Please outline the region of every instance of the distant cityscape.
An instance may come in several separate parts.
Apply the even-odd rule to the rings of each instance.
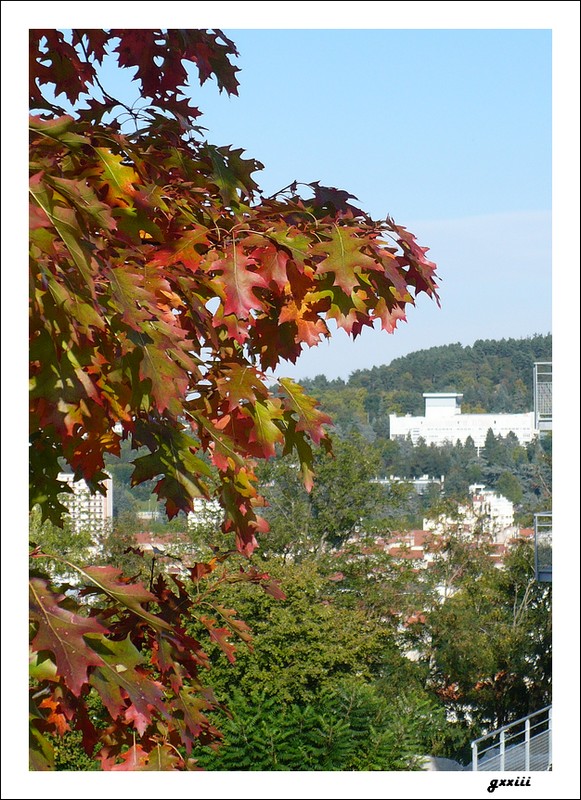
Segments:
[[[498,570],[508,568],[507,556],[524,541],[534,545],[536,581],[552,583],[552,513],[535,513],[533,528],[515,524],[515,504],[500,492],[487,488],[484,483],[472,483],[465,502],[458,501],[428,508],[420,529],[385,530],[370,536],[366,530],[358,530],[343,542],[343,547],[357,542],[361,554],[383,552],[401,566],[407,565],[420,582],[438,577],[434,587],[439,603],[445,604],[458,590],[454,575],[440,569],[443,560],[448,563],[450,542],[455,540],[463,548],[468,560],[476,553],[489,559]],[[389,414],[389,439],[410,441],[414,448],[421,444],[438,447],[472,441],[478,455],[486,448],[490,432],[500,438],[513,434],[523,446],[552,431],[552,379],[550,362],[534,365],[534,411],[521,413],[462,413],[462,394],[457,392],[423,393],[425,412],[423,416]],[[444,769],[498,770],[533,768],[545,770],[552,759],[552,708],[545,706],[506,726],[488,732],[471,742],[472,763],[468,768],[452,761]],[[133,534],[134,546],[150,556],[152,575],[155,564],[167,574],[186,577],[199,559],[198,548],[190,534],[197,526],[218,528],[222,520],[222,510],[217,502],[196,498],[193,512],[187,514],[182,531],[147,524],[160,521],[162,514],[154,508],[136,510],[135,517],[143,526]],[[59,480],[67,484],[71,491],[63,494],[62,501],[67,507],[74,532],[89,531],[93,536],[95,551],[100,548],[99,540],[113,524],[113,477],[105,479],[105,494],[92,494],[84,481],[75,481],[71,473],[59,473]],[[434,497],[443,497],[445,476],[422,475],[410,478],[390,475],[371,481],[388,487],[403,483],[410,484],[418,495],[429,493]],[[426,622],[426,610],[419,606],[415,608],[391,610],[402,633]],[[412,646],[402,651],[412,663],[421,657],[421,652]],[[338,570],[329,580],[344,581],[344,574]]]
[[[552,429],[551,398],[552,377],[550,362],[541,362],[534,365],[534,411],[517,414],[462,414],[461,407],[462,394],[454,392],[424,393],[425,416],[389,415],[390,439],[410,439],[415,446],[422,440],[428,445],[440,446],[460,440],[464,445],[470,437],[478,451],[484,447],[487,434],[491,429],[495,436],[506,436],[511,431],[523,445]],[[491,557],[500,568],[508,550],[518,539],[531,539],[535,533],[532,528],[516,528],[514,522],[514,505],[510,500],[480,484],[470,485],[470,503],[459,507],[455,518],[424,519],[422,529],[403,533],[391,533],[379,540],[392,556],[415,560],[420,567],[430,566],[438,547],[437,542],[445,530],[455,528],[458,534],[470,538],[477,533],[486,534],[491,548]],[[83,480],[73,481],[73,474],[61,472],[58,478],[73,490],[63,494],[62,501],[68,508],[73,530],[88,530],[97,537],[105,531],[113,517],[113,481],[109,476],[104,483],[105,493],[92,494]],[[186,521],[187,529],[200,524],[220,524],[220,508],[216,501],[208,501],[198,498]],[[420,495],[433,483],[443,489],[444,477],[419,476],[408,480],[392,475],[376,482],[387,485],[404,481],[411,483]],[[167,544],[167,535],[144,532],[138,535],[138,544],[145,550],[157,548],[161,553]],[[135,515],[144,522],[160,520],[161,515],[158,510],[141,510]]]

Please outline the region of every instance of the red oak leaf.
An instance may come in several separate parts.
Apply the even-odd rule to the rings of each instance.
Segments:
[[[267,282],[263,276],[248,267],[257,267],[254,259],[247,257],[243,250],[240,246],[235,246],[224,256],[210,262],[210,268],[219,274],[213,281],[224,301],[224,315],[233,314],[242,319],[247,319],[251,311],[262,308],[262,303],[253,292],[254,288],[264,288],[268,286]]]
[[[318,402],[305,394],[301,386],[288,378],[281,378],[279,382],[284,391],[283,404],[297,418],[296,431],[303,431],[308,433],[310,437],[316,444],[320,443],[322,438],[326,435],[323,425],[333,423],[330,417],[317,409]]]
[[[334,226],[330,241],[323,241],[313,247],[315,253],[324,254],[326,258],[317,265],[316,273],[321,276],[333,271],[335,276],[334,285],[339,286],[348,296],[359,284],[359,277],[362,272],[369,270],[380,270],[381,268],[374,259],[362,252],[362,248],[366,243],[366,238],[359,229],[344,227]]]
[[[38,630],[32,641],[32,646],[36,651],[47,650],[53,653],[56,661],[58,672],[63,676],[68,687],[74,695],[79,696],[83,686],[87,681],[88,668],[103,665],[102,659],[85,641],[84,636],[89,634],[106,633],[107,629],[94,618],[84,617],[60,606],[65,596],[53,593],[45,580],[34,578],[30,582],[30,611],[32,620],[38,624]]]

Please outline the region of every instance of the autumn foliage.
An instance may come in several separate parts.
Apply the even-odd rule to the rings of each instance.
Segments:
[[[218,498],[223,510],[223,531],[235,534],[238,551],[249,556],[268,527],[258,511],[262,504],[252,463],[280,451],[294,454],[308,490],[313,483],[312,445],[330,445],[325,426],[331,421],[293,380],[265,375],[330,335],[330,320],[353,337],[377,322],[391,333],[419,292],[436,299],[435,268],[410,232],[388,219],[376,222],[354,205],[349,193],[315,183],[290,185],[270,198],[262,195],[253,175],[262,166],[237,148],[210,145],[194,122],[201,112],[188,101],[194,66],[202,83],[211,77],[228,94],[237,94],[236,46],[220,31],[89,30],[68,32],[35,30],[30,38],[30,427],[31,505],[40,505],[44,517],[58,524],[64,510],[57,496],[67,489],[56,478],[64,462],[96,492],[102,487],[106,454],[118,455],[122,440],[148,452],[134,459],[133,484],[154,478],[169,517],[192,510],[195,498]],[[222,555],[191,570],[183,579],[160,577],[147,589],[109,567],[71,566],[78,576],[75,593],[51,585],[46,568],[50,556],[34,549],[38,572],[31,578],[32,674],[33,682],[32,767],[51,769],[50,733],[81,729],[88,753],[98,741],[104,769],[185,769],[194,743],[220,740],[206,713],[216,702],[199,675],[209,665],[201,643],[186,635],[183,619],[194,614],[233,660],[231,636],[250,639],[245,624],[215,599],[222,582],[248,580],[276,593],[274,583],[251,567],[229,574]],[[134,68],[141,107],[114,98],[101,81],[99,66],[108,53],[117,54],[120,67]],[[96,690],[109,716],[107,725],[97,727],[87,712],[87,696]]]

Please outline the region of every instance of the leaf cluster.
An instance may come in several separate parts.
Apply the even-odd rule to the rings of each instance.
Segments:
[[[390,220],[375,223],[348,203],[340,192],[310,184],[311,197],[300,198],[295,184],[269,199],[260,195],[251,175],[259,164],[233,149],[182,136],[170,103],[162,140],[150,130],[131,136],[81,116],[31,116],[31,474],[32,498],[55,523],[60,515],[55,465],[60,457],[95,490],[102,484],[105,454],[119,455],[122,440],[149,451],[133,460],[132,484],[156,479],[155,492],[165,500],[168,516],[191,509],[194,498],[209,496],[207,454],[220,473],[219,498],[226,511],[224,530],[235,530],[240,550],[251,552],[262,524],[254,509],[259,500],[250,459],[273,457],[276,445],[297,455],[307,487],[312,485],[312,444],[328,443],[323,425],[330,421],[291,379],[281,379],[274,393],[268,389],[264,372],[285,360],[296,361],[303,345],[313,346],[329,335],[328,320],[332,319],[354,337],[379,318],[384,329],[392,331],[416,292],[436,297],[435,268],[410,233]],[[32,65],[64,59],[70,45],[43,32],[31,53]],[[164,87],[175,86],[182,75],[167,55]],[[157,68],[142,44],[141,80]],[[169,33],[163,47],[180,59],[188,56]],[[126,31],[117,50],[134,52],[134,32]],[[157,31],[143,36],[155,53]],[[82,42],[85,33],[77,32],[72,40]],[[104,107],[112,111],[114,101],[105,99]]]
[[[82,568],[65,561],[78,578],[75,586],[63,587],[66,593],[57,593],[45,578],[33,573],[30,583],[31,607],[31,765],[33,769],[53,769],[55,762],[51,736],[79,730],[86,753],[90,755],[100,743],[99,757],[102,769],[118,769],[119,758],[138,743],[143,758],[154,751],[175,769],[191,769],[190,755],[195,742],[212,743],[220,739],[220,734],[208,717],[208,711],[220,705],[201,677],[211,662],[200,640],[214,641],[232,663],[235,659],[235,641],[249,642],[248,627],[233,610],[225,607],[217,593],[224,584],[250,581],[277,596],[283,596],[269,576],[252,569],[229,573],[222,565],[224,557],[192,566],[182,578],[159,575],[149,588],[123,577],[120,571],[110,566]],[[102,714],[89,714],[90,697],[98,694]],[[185,630],[193,618],[198,619],[201,636],[195,638]],[[45,561],[48,557],[38,549],[32,553],[35,561]],[[103,713],[108,723],[103,730]]]
[[[350,194],[318,183],[291,184],[271,197],[264,197],[252,175],[262,166],[235,147],[210,145],[194,122],[199,112],[187,99],[192,68],[202,84],[212,76],[229,95],[237,92],[234,44],[219,30],[76,30],[31,30],[30,47],[30,500],[45,519],[59,526],[64,512],[58,475],[65,464],[94,491],[103,491],[107,458],[119,456],[124,442],[132,449],[131,485],[150,484],[171,517],[193,510],[197,499],[217,498],[223,510],[222,534],[235,538],[237,551],[249,556],[268,524],[258,511],[263,505],[254,461],[273,457],[278,449],[296,459],[306,488],[313,486],[313,446],[329,449],[328,418],[296,382],[281,377],[274,387],[265,373],[329,336],[331,320],[353,337],[377,321],[390,333],[419,293],[437,299],[435,267],[410,232],[389,218],[376,222],[352,204]],[[53,766],[49,734],[81,729],[87,753],[101,740],[100,761],[104,769],[189,769],[193,744],[220,738],[206,714],[216,703],[198,673],[211,662],[199,642],[184,628],[184,617],[194,618],[210,640],[234,662],[232,635],[247,640],[248,630],[230,606],[211,601],[215,588],[228,581],[258,583],[278,595],[268,576],[252,568],[213,578],[224,556],[217,556],[190,569],[183,580],[160,577],[148,587],[128,581],[114,566],[83,566],[52,556],[78,575],[75,586],[58,588],[41,572],[31,578],[32,763],[36,770]],[[141,96],[141,107],[131,107],[111,95],[103,83],[102,63],[111,56],[132,72]],[[97,692],[111,720],[104,735],[86,712],[89,692]],[[48,556],[37,548],[32,556],[39,561]]]

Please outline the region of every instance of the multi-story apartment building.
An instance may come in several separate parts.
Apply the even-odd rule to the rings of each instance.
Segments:
[[[107,478],[104,482],[106,490],[105,496],[99,493],[92,494],[84,480],[74,481],[74,474],[62,472],[58,476],[58,480],[69,485],[73,493],[64,492],[61,497],[62,503],[68,508],[71,521],[76,532],[83,530],[101,534],[113,515],[113,483],[111,477]]]

